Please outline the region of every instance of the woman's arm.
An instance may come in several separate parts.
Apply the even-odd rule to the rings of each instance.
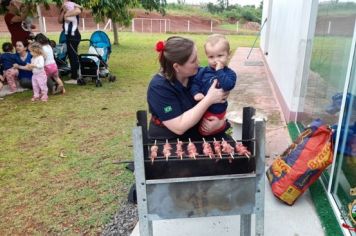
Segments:
[[[178,135],[182,135],[189,129],[199,122],[203,115],[207,111],[208,107],[215,103],[221,103],[225,102],[228,94],[221,89],[217,89],[216,86],[217,81],[215,80],[211,86],[206,96],[195,106],[181,115],[177,117],[167,121],[163,121],[163,124],[170,130]]]
[[[19,65],[15,63],[13,66],[13,68],[23,70],[29,70],[29,71],[33,69],[31,68],[30,67],[31,64],[28,64],[24,66],[20,65]]]
[[[15,15],[15,16],[11,18],[11,23],[21,22],[24,21],[29,14],[29,7],[25,6],[23,7],[22,8],[22,12],[21,10],[20,15]]]
[[[68,11],[64,14],[64,17],[67,17],[76,16],[80,14],[81,14],[82,10],[83,9],[77,6],[74,7],[76,8],[72,9],[74,10]]]
[[[58,23],[61,24],[64,22],[64,18],[65,10],[63,7],[63,5],[60,11],[60,14],[58,16]]]

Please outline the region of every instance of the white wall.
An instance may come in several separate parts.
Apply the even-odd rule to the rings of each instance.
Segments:
[[[267,18],[267,22],[261,33],[261,42],[260,46],[263,52],[269,54],[265,56],[267,62],[275,83],[283,101],[281,101],[282,105],[287,106],[283,108],[287,120],[291,120],[290,114],[298,112],[298,106],[300,102],[300,95],[302,92],[301,84],[303,77],[307,76],[306,72],[309,70],[310,50],[309,50],[314,32],[310,25],[315,25],[314,12],[318,2],[317,0],[290,1],[282,0],[264,0],[264,7],[262,21]]]

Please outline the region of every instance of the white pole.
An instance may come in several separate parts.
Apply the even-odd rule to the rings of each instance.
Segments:
[[[43,22],[42,19],[43,21],[41,9],[39,4],[36,4],[36,7],[38,18],[40,28],[40,32],[44,32],[43,26]]]
[[[41,17],[43,18],[43,27],[45,34],[47,32],[46,27],[46,22],[45,17]]]
[[[111,20],[112,19],[108,19],[108,20],[106,24],[107,25],[105,25],[103,30],[105,30],[110,26]]]
[[[152,19],[149,21],[151,21],[150,30],[151,34],[152,32]]]
[[[190,20],[188,20],[188,32],[190,32]]]
[[[143,32],[143,18],[141,21],[141,32]]]
[[[133,17],[132,22],[132,32],[136,31],[135,30],[135,19]]]
[[[211,19],[211,28],[210,32],[213,32],[213,21]]]
[[[85,20],[86,19],[82,18],[82,30],[84,33],[85,29]]]
[[[110,18],[110,25],[109,28],[110,26],[110,31],[112,31],[112,20]]]
[[[97,24],[97,30],[101,29],[100,28],[99,24]]]
[[[330,34],[331,28],[331,21],[329,21],[328,24],[328,28],[327,33]]]

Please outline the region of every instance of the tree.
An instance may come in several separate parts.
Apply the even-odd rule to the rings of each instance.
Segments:
[[[132,14],[128,10],[141,4],[143,8],[149,11],[156,10],[162,14],[166,14],[165,13],[166,0],[77,0],[76,2],[86,8],[91,10],[94,17],[96,21],[103,21],[106,19],[111,19],[113,27],[114,37],[114,44],[118,44],[118,38],[117,23],[127,26],[129,25],[132,18]],[[62,0],[26,0],[23,2],[30,4],[43,4],[47,7],[50,2],[56,2],[58,5],[62,4]]]
[[[127,26],[129,25],[133,15],[129,12],[129,9],[138,6],[140,3],[144,9],[151,11],[155,10],[161,13],[161,14],[165,14],[164,9],[166,5],[166,0],[140,0],[142,1],[136,0],[88,0],[90,1],[81,0],[82,4],[85,8],[91,9],[94,17],[95,17],[96,21],[103,21],[107,18],[111,19],[113,27],[114,37],[114,44],[118,45],[118,38],[117,23]]]

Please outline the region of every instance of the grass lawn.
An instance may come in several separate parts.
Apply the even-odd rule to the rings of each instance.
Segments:
[[[97,234],[120,207],[120,203],[126,200],[128,190],[134,179],[132,173],[126,170],[124,165],[111,164],[115,160],[132,160],[131,131],[135,123],[135,112],[140,109],[147,109],[146,100],[146,89],[151,76],[158,71],[157,55],[154,49],[155,41],[169,37],[164,34],[144,34],[120,33],[120,46],[114,46],[109,65],[111,71],[119,79],[114,83],[104,82],[102,88],[96,88],[92,83],[85,86],[66,85],[66,95],[50,96],[47,103],[31,103],[32,90],[8,96],[0,102],[0,137],[1,141],[0,170],[0,235],[18,235],[33,234],[37,235],[58,234]],[[251,47],[255,36],[228,36],[233,52],[238,46]],[[201,65],[207,65],[202,46],[207,35],[185,35],[197,41]],[[80,50],[87,51],[87,44],[83,43]],[[59,35],[50,35],[52,39],[57,39]],[[0,44],[7,40],[2,36]],[[66,157],[58,157],[61,151]],[[91,34],[83,34],[84,39]]]

